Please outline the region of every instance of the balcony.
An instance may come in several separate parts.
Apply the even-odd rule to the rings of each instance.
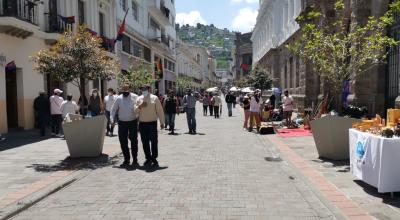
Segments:
[[[172,26],[169,19],[170,15],[170,10],[164,6],[164,5],[161,1],[160,5],[153,5],[149,7],[149,12],[152,17],[161,25],[165,27],[166,26]]]
[[[55,13],[45,13],[45,24],[46,24],[45,28],[45,32],[50,33],[57,33],[61,34],[67,31],[72,31],[73,29],[73,24],[69,24],[65,22]]]
[[[39,30],[38,23],[37,0],[17,0],[13,1],[3,1],[2,7],[0,9],[0,33],[6,34],[24,39],[32,35],[34,30]]]

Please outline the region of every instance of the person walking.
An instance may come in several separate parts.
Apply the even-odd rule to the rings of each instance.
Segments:
[[[103,104],[101,97],[100,97],[97,89],[93,89],[90,97],[89,100],[88,110],[90,111],[92,117],[93,116],[97,116],[101,114],[102,114]]]
[[[229,92],[225,97],[225,100],[227,104],[228,112],[228,116],[231,117],[232,117],[232,110],[235,100],[235,96],[231,93],[233,92]]]
[[[257,132],[258,132],[261,126],[260,111],[260,105],[262,101],[261,100],[260,94],[259,92],[255,92],[253,96],[251,97],[250,102],[250,123],[249,132],[253,131],[254,123],[256,123],[257,128]]]
[[[68,114],[74,114],[78,113],[79,109],[79,108],[75,101],[72,101],[72,95],[68,94],[67,96],[67,100],[63,101],[63,103],[61,105],[62,118],[64,119]]]
[[[276,97],[274,93],[271,93],[273,94],[269,97],[271,107],[273,108],[271,109],[275,109],[276,103]]]
[[[58,89],[54,89],[53,94],[50,98],[49,100],[50,102],[51,122],[52,132],[52,137],[61,137],[60,131],[61,127],[62,118],[61,105],[63,102],[64,101],[62,97],[59,96],[64,92],[62,90]]]
[[[249,127],[250,110],[250,102],[249,97],[247,94],[245,97],[244,95],[243,101],[244,117],[245,115],[243,129],[247,130]]]
[[[213,116],[214,105],[212,104],[212,100],[213,96],[212,93],[209,93],[208,96],[208,100],[209,108],[210,116]]]
[[[48,98],[46,98],[45,93],[46,92],[40,92],[38,97],[34,99],[34,108],[35,114],[37,117],[38,123],[38,127],[40,131],[40,135],[43,136],[47,135],[46,134],[46,126],[48,123],[49,118],[50,114],[50,102]]]
[[[164,129],[165,125],[165,118],[162,105],[158,97],[150,93],[151,85],[146,85],[142,87],[142,95],[138,98],[137,107],[138,105],[137,111],[139,119],[139,129],[144,152],[145,153],[146,161],[144,162],[144,166],[149,166],[153,165],[157,167],[159,165],[157,160],[158,156],[158,140],[157,119],[159,120],[161,129]]]
[[[221,98],[219,97],[218,93],[215,93],[213,96],[212,101],[214,108],[214,117],[217,118],[215,119],[220,118],[220,107],[222,104]]]
[[[122,88],[122,94],[117,97],[111,109],[111,115],[110,119],[113,127],[116,122],[118,122],[118,135],[120,144],[124,159],[124,161],[121,165],[121,167],[125,167],[129,166],[130,162],[130,154],[128,144],[128,137],[131,143],[131,152],[133,160],[132,166],[138,166],[137,153],[138,155],[138,124],[136,110],[137,112],[137,104],[138,96],[135,94],[130,92],[130,86],[125,84]],[[118,115],[118,121],[115,116]]]
[[[206,116],[207,116],[208,112],[207,113],[210,104],[209,103],[209,99],[207,93],[205,93],[202,99],[203,107],[203,115]]]
[[[175,134],[175,120],[176,114],[179,114],[179,107],[177,98],[175,96],[174,91],[170,90],[167,97],[164,101],[164,110],[165,114],[166,128],[168,125],[170,133],[171,134]]]
[[[186,94],[183,99],[183,102],[187,118],[188,127],[189,129],[189,134],[196,134],[196,120],[195,116],[196,108],[195,110],[196,103],[196,99],[193,95],[191,90],[189,89],[188,89]]]
[[[113,131],[114,133],[114,125],[111,124],[111,113],[112,107],[114,104],[118,96],[114,95],[114,90],[111,88],[109,88],[108,91],[108,95],[104,97],[105,114],[107,119],[106,135],[112,137],[114,136]]]
[[[292,126],[292,119],[291,121],[292,115],[294,104],[294,100],[292,96],[290,95],[288,90],[285,90],[284,92],[284,96],[282,100],[283,104],[283,118],[285,119],[287,128]]]

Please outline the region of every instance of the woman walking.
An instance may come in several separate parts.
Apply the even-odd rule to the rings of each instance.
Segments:
[[[206,116],[207,116],[207,112],[210,104],[209,101],[208,95],[205,93],[203,99],[202,98],[203,108],[203,115]]]
[[[91,112],[91,116],[97,116],[101,114],[102,113],[103,105],[102,99],[100,97],[97,89],[93,89],[89,100],[88,110]]]
[[[243,102],[244,115],[245,117],[244,122],[243,129],[246,130],[248,129],[250,114],[250,102],[249,97],[247,94],[245,97],[244,95]]]

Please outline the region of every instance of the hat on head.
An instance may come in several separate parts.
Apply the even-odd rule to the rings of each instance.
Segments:
[[[63,91],[59,89],[54,89],[54,91],[52,92],[57,93],[63,93]]]

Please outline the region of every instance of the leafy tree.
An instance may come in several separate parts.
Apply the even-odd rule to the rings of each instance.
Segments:
[[[87,31],[85,27],[80,26],[75,33],[73,32],[66,32],[58,39],[57,43],[48,49],[44,49],[33,55],[32,59],[35,63],[35,70],[43,74],[48,74],[53,78],[61,82],[71,83],[79,88],[81,97],[85,95],[85,86],[89,80],[101,79],[112,79],[119,71],[119,63],[107,56],[107,52],[101,48],[101,38],[97,38]]]
[[[152,84],[156,81],[153,76],[152,65],[145,62],[136,58],[131,58],[131,64],[129,70],[118,75],[118,81],[120,85],[129,84],[134,91],[139,91],[140,87],[146,84]]]
[[[241,77],[240,79],[235,82],[235,85],[240,88],[248,87],[248,85],[247,78],[245,77]]]
[[[389,9],[382,17],[378,18],[372,16],[368,18],[367,22],[363,24],[353,20],[349,22],[349,18],[346,14],[347,9],[344,4],[343,0],[337,0],[334,5],[335,15],[335,19],[328,19],[318,10],[316,5],[312,5],[301,15],[297,18],[297,22],[302,26],[302,31],[300,39],[294,44],[288,46],[290,50],[311,62],[314,68],[316,73],[320,75],[324,83],[324,100],[319,110],[321,114],[326,112],[330,104],[335,97],[339,97],[344,84],[346,80],[353,80],[371,68],[382,63],[386,62],[387,53],[386,48],[395,46],[398,42],[386,35],[387,28],[394,23],[394,13],[400,10],[400,2],[397,0],[390,4]]]
[[[180,77],[179,75],[176,81],[176,86],[179,91],[184,91],[186,89],[191,87],[192,85],[192,79],[190,77],[181,75]]]
[[[258,66],[254,69],[253,69],[248,77],[245,82],[249,87],[252,87],[257,89],[266,90],[271,88],[272,82],[271,77],[270,79],[270,74],[266,69],[262,68],[259,66]]]

